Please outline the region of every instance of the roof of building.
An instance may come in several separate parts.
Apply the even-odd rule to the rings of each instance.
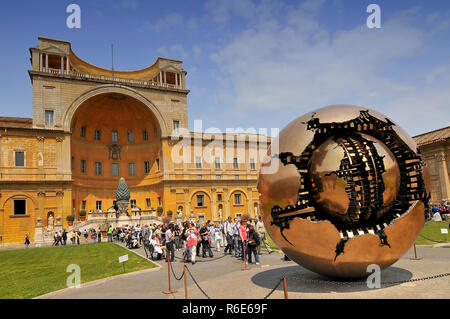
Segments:
[[[0,117],[0,127],[13,128],[32,128],[32,119],[30,118],[7,117],[6,117]]]
[[[450,126],[449,126],[429,132],[413,137],[413,138],[419,147],[420,146],[431,144],[436,142],[445,141],[450,138]]]

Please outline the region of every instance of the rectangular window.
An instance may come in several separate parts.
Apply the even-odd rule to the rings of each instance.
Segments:
[[[102,163],[100,162],[95,162],[95,175],[98,176],[102,175]]]
[[[150,198],[146,198],[146,205],[147,207],[151,207],[151,202]]]
[[[85,136],[86,138],[86,128],[87,127],[83,126],[81,128],[80,136],[84,138]]]
[[[220,169],[221,165],[220,157],[215,157],[215,167],[216,169]]]
[[[96,201],[96,209],[98,210],[102,210],[102,201]]]
[[[23,152],[15,152],[15,166],[18,167],[24,167],[25,165],[25,153]]]
[[[155,126],[154,131],[155,138],[156,137],[158,137],[158,130]]]
[[[255,170],[256,168],[255,162],[254,158],[250,158],[250,168],[251,170]]]
[[[117,163],[112,163],[111,166],[111,175],[114,176],[119,176],[119,164]]]
[[[217,200],[220,201],[222,201],[222,194],[218,194],[217,196]]]
[[[197,207],[204,207],[204,195],[197,195]]]
[[[233,167],[234,169],[238,169],[239,167],[238,162],[238,158],[233,158]]]
[[[86,200],[83,200],[81,204],[81,210],[86,210]]]
[[[80,165],[80,169],[82,174],[85,174],[86,172],[86,160],[81,160]]]
[[[111,136],[111,141],[114,142],[118,142],[118,132],[116,131],[112,131]]]
[[[99,130],[95,130],[94,139],[94,140],[99,141],[101,140],[101,131]]]
[[[239,193],[235,194],[234,195],[234,199],[235,205],[241,205],[241,194]]]
[[[219,179],[217,180],[221,179],[221,175],[216,175],[216,179]]]
[[[179,124],[180,124],[178,120],[174,120],[173,123],[173,132],[174,134],[178,134],[179,132]]]
[[[136,164],[134,163],[129,163],[129,176],[134,176],[136,173]]]
[[[202,179],[202,175],[197,175],[197,179],[200,180]]]
[[[147,130],[143,130],[143,140],[146,141],[148,140],[148,131]]]
[[[54,124],[54,111],[52,110],[45,110],[45,125],[48,126],[53,126]]]
[[[14,215],[25,215],[26,213],[26,201],[25,199],[23,200],[14,200]]]
[[[146,174],[150,173],[150,163],[149,161],[145,161],[144,164],[144,173]]]
[[[128,142],[134,142],[134,133],[132,132],[128,132]]]
[[[196,168],[201,168],[202,166],[202,162],[201,157],[197,156],[196,155],[195,160]]]
[[[130,200],[131,208],[136,208],[136,200]]]
[[[160,171],[160,160],[158,159],[156,159],[157,171]]]
[[[237,179],[235,180],[239,179],[239,175],[234,175],[234,179]]]

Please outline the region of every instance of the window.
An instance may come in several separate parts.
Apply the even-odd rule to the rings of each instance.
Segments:
[[[131,208],[136,208],[136,200],[130,200]]]
[[[178,134],[179,132],[179,124],[180,124],[178,120],[174,120],[173,123],[173,132],[174,134]]]
[[[129,163],[129,176],[134,176],[136,173],[136,164],[134,163]]]
[[[146,141],[148,140],[148,131],[147,130],[143,130],[143,140]]]
[[[134,133],[132,132],[128,132],[128,142],[134,142]]]
[[[160,171],[160,160],[158,159],[156,159],[157,171]]]
[[[147,207],[151,207],[151,202],[150,198],[146,198],[146,205]]]
[[[84,174],[86,173],[86,160],[81,160],[80,167],[81,173]]]
[[[220,201],[222,201],[222,194],[218,194],[217,196],[217,200]]]
[[[220,169],[221,166],[220,157],[215,157],[215,167],[216,169]]]
[[[221,179],[221,175],[216,175],[216,179],[219,179],[217,180]]]
[[[162,203],[161,202],[161,197],[158,197],[158,204],[160,207]]]
[[[21,199],[19,200],[14,200],[14,215],[25,215],[26,213],[26,201],[25,199]]]
[[[236,193],[235,195],[234,193],[234,201],[235,205],[241,205],[241,195],[240,193]]]
[[[204,195],[197,195],[197,207],[204,207]]]
[[[119,164],[117,163],[112,163],[111,166],[111,175],[114,176],[119,176]]]
[[[94,140],[99,141],[101,140],[101,131],[99,130],[95,130],[94,139]]]
[[[86,137],[86,128],[87,127],[83,126],[81,128],[80,136],[84,138]]]
[[[158,130],[155,126],[154,131],[155,138],[156,137],[158,137]]]
[[[73,155],[71,158],[71,169],[74,170],[75,166],[75,159]]]
[[[52,110],[45,110],[45,125],[48,126],[53,126],[54,124],[54,111]]]
[[[118,132],[116,131],[112,131],[111,136],[111,141],[114,142],[118,142]]]
[[[97,210],[101,210],[102,208],[102,201],[96,201],[96,208]]]
[[[239,175],[234,175],[234,179],[237,179],[235,180],[239,179]]]
[[[197,156],[195,158],[195,162],[196,168],[201,168],[202,166],[202,162],[201,157]]]
[[[255,170],[256,168],[255,162],[254,158],[250,158],[250,168],[251,170]]]
[[[233,167],[234,169],[238,169],[239,167],[238,162],[238,158],[233,158]]]
[[[25,153],[23,152],[15,152],[15,166],[18,167],[24,167],[25,165]]]
[[[145,174],[151,173],[150,172],[150,163],[149,161],[145,161],[144,164],[144,170]]]
[[[83,200],[81,204],[81,210],[86,210],[86,200]]]
[[[98,176],[102,175],[102,163],[98,162],[95,162],[95,175]]]
[[[200,180],[202,179],[202,175],[197,175],[197,179]]]

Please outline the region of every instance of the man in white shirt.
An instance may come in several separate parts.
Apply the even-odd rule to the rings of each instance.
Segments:
[[[229,254],[232,255],[232,251],[234,247],[233,236],[233,225],[231,216],[229,216],[224,224],[224,231],[227,242],[227,246],[225,247],[224,251],[225,255],[229,250]]]

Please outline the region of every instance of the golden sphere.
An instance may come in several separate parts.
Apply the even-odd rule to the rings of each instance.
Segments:
[[[332,277],[351,278],[368,276],[367,265],[376,264],[382,269],[394,263],[411,247],[424,225],[424,208],[428,201],[422,170],[422,161],[416,144],[399,126],[385,116],[370,109],[349,105],[333,105],[306,114],[289,123],[272,142],[268,154],[268,159],[261,167],[258,184],[265,226],[275,243],[295,262],[315,272]]]

